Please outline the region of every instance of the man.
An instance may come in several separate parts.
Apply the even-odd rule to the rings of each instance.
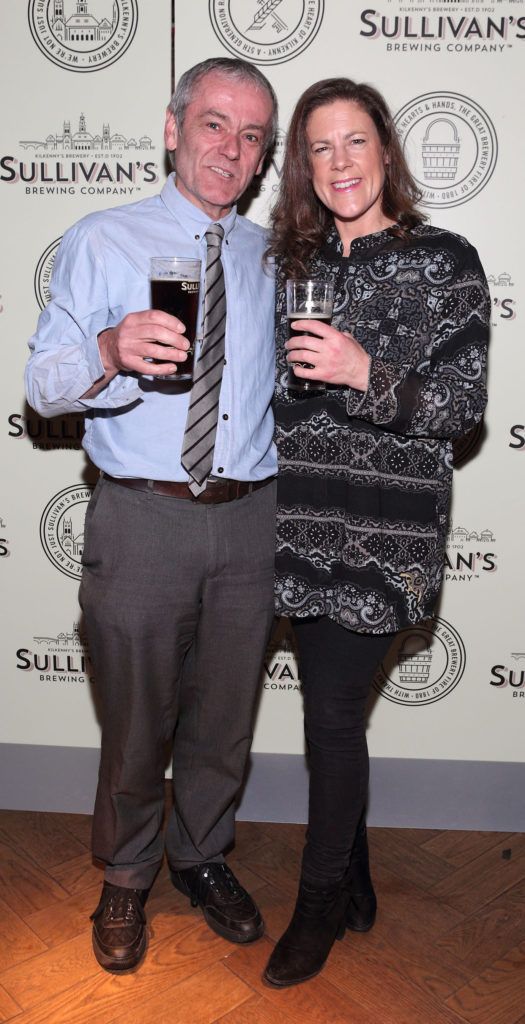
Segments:
[[[260,171],[275,130],[276,102],[272,87],[258,69],[242,61],[219,58],[205,61],[183,75],[166,114],[165,147],[175,153],[175,170],[158,197],[88,216],[65,234],[55,263],[51,302],[41,316],[26,374],[28,401],[44,416],[82,410],[87,413],[84,447],[102,473],[87,512],[81,601],[102,710],[102,751],[93,829],[93,853],[105,863],[105,883],[93,920],[93,945],[98,962],[110,972],[136,967],[146,949],[145,902],[163,856],[162,828],[165,744],[173,742],[173,809],[166,829],[166,849],[173,885],[201,907],[210,927],[233,942],[249,942],[261,936],[264,927],[258,909],[224,862],[223,852],[234,840],[234,807],[249,751],[258,678],[273,614],[273,548],[276,458],[272,442],[273,342],[273,281],[264,268],[265,231],[236,214],[235,203]],[[205,293],[202,350],[190,388],[158,380],[184,362],[188,346],[183,323],[165,312],[149,309],[149,257],[170,255],[202,259]]]

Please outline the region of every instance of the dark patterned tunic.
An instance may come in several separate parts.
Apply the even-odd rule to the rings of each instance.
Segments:
[[[325,615],[356,632],[382,634],[396,631],[431,614],[442,580],[452,475],[451,440],[470,430],[481,418],[486,404],[485,378],[490,302],[485,277],[476,251],[464,238],[434,227],[420,225],[412,230],[408,241],[397,239],[389,229],[354,240],[348,259],[335,232],[311,262],[311,276],[335,279],[334,327],[351,332],[372,357],[368,390],[364,393],[347,387],[331,387],[325,392],[298,397],[286,388],[285,342],[287,334],[285,287],[280,273],[277,302],[277,383],[275,408],[279,459],[277,565],[276,595],[278,612],[291,618]]]

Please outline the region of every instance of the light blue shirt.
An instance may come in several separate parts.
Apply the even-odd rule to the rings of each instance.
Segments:
[[[50,291],[52,299],[39,318],[37,331],[29,343],[31,354],[26,371],[26,390],[29,404],[42,416],[50,417],[68,412],[86,412],[85,451],[99,468],[114,476],[183,481],[189,478],[180,461],[190,390],[173,394],[173,385],[152,382],[133,372],[120,372],[93,400],[80,398],[104,375],[97,342],[98,333],[119,323],[128,313],[151,308],[148,277],[150,256],[177,256],[201,259],[203,277],[206,264],[205,232],[211,220],[177,190],[172,174],[158,196],[87,216],[65,233],[57,254]],[[238,215],[234,209],[220,221],[225,231],[222,253],[227,301],[225,363],[220,395],[219,416],[212,472],[217,477],[257,481],[277,473],[271,405],[274,382],[274,274],[263,267],[262,258],[267,242],[265,229]]]

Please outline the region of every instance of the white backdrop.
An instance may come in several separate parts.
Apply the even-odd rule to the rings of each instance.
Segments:
[[[395,3],[379,0],[377,8],[335,0],[180,0],[176,4],[175,77],[205,56],[235,54],[258,63],[272,81],[280,100],[280,136],[274,159],[251,204],[249,215],[264,223],[278,184],[287,122],[300,91],[317,79],[341,74],[372,83],[384,93],[392,109],[431,222],[466,235],[478,249],[491,284],[493,307],[489,408],[483,428],[459,446],[444,594],[434,620],[400,638],[397,663],[386,666],[378,682],[368,732],[374,757],[506,762],[522,762],[525,715],[525,635],[521,602],[523,559],[524,348],[520,331],[525,282],[519,251],[524,215],[520,197],[525,140],[521,130],[525,12],[523,1],[466,4],[452,0]],[[0,199],[4,236],[0,299],[4,370],[1,382],[5,423],[1,437],[4,484],[0,501],[0,559],[6,603],[2,619],[0,744],[97,748],[99,731],[90,691],[88,654],[83,644],[77,597],[85,509],[93,476],[80,447],[82,424],[74,416],[45,422],[25,406],[22,383],[27,339],[47,298],[49,278],[58,241],[66,227],[89,211],[152,195],[164,182],[163,117],[171,86],[170,0],[3,0],[0,73],[5,98],[0,163]],[[281,624],[265,665],[254,752],[268,754],[300,754],[303,749],[299,679],[285,624]]]
[[[86,654],[78,632],[80,616],[77,598],[85,510],[90,491],[85,484],[95,479],[80,446],[82,424],[76,416],[44,421],[24,405],[23,372],[28,353],[27,340],[35,329],[38,313],[49,297],[47,289],[57,242],[67,227],[90,211],[143,198],[158,191],[165,179],[163,137],[164,113],[171,89],[171,13],[169,0],[145,4],[132,0],[92,0],[80,5],[76,0],[3,0],[0,40],[3,107],[0,165],[0,198],[4,239],[0,288],[2,347],[6,364],[1,383],[4,415],[1,442],[5,473],[0,505],[2,568],[6,606],[2,617],[0,742],[90,747],[99,745],[99,730],[91,699]],[[80,16],[84,39],[65,39],[55,7],[61,8],[71,36],[71,20]]]

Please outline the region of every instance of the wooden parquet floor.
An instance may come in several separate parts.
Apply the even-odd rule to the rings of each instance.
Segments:
[[[199,912],[171,887],[166,868],[159,874],[148,903],[150,935],[147,959],[136,972],[120,977],[103,972],[92,957],[89,914],[97,904],[102,875],[89,854],[90,820],[87,816],[0,811],[0,1021],[28,1024],[347,1024],[525,1024],[525,835],[389,829],[369,830],[380,910],[375,928],[366,935],[348,933],[335,947],[322,975],[303,985],[278,992],[262,984],[260,975],[272,946],[288,922],[294,900],[304,827],[240,822],[236,849],[229,861],[242,882],[256,895],[267,924],[266,938],[248,947],[235,947],[210,932]]]

